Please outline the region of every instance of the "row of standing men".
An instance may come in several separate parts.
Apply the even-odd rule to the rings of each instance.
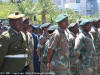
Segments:
[[[27,74],[27,73],[32,74],[32,73],[37,74],[41,74],[68,75],[99,75],[100,69],[99,70],[100,64],[100,60],[99,62],[100,57],[99,50],[100,40],[99,36],[100,36],[99,30],[100,24],[99,26],[100,19],[96,20],[92,20],[86,19],[81,20],[76,23],[70,24],[69,26],[68,21],[68,16],[65,14],[60,14],[56,19],[56,21],[57,25],[51,25],[50,23],[46,23],[40,26],[36,25],[34,25],[32,26],[30,21],[28,18],[23,20],[24,14],[20,14],[17,12],[14,14],[12,14],[8,16],[9,21],[11,28],[8,30],[1,33],[0,38],[0,70],[1,74],[9,73],[13,75],[14,73],[18,73]]]
[[[40,63],[41,61],[41,71],[44,72],[50,72],[55,74],[56,75],[99,75],[100,73],[100,54],[99,50],[100,44],[100,29],[99,31],[100,23],[100,19],[94,19],[96,20],[90,19],[84,19],[80,20],[76,23],[68,24],[68,16],[65,14],[60,14],[56,19],[56,23],[59,25],[53,26],[49,26],[50,24],[44,24],[41,26],[47,26],[45,27],[44,28],[44,32],[45,34],[39,38],[38,44],[38,48],[37,51],[39,58]],[[48,28],[49,31],[49,28],[54,29],[55,30],[50,33],[52,34],[48,34],[46,27]]]

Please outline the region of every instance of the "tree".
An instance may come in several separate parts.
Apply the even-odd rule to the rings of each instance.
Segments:
[[[0,0],[0,3],[2,3],[2,0]]]
[[[61,13],[66,13],[67,14],[69,19],[69,23],[72,23],[78,21],[76,20],[81,18],[81,15],[77,13],[76,13],[71,9],[67,9],[69,8],[62,10]]]
[[[32,1],[34,0],[26,0],[22,2],[18,5],[20,6],[16,6],[18,7],[18,11],[19,11],[27,16],[31,18],[33,18],[33,16],[36,12],[35,11],[37,7],[35,7],[36,5],[37,4]]]
[[[51,17],[52,16],[56,13],[57,7],[58,9],[57,5],[52,2],[52,0],[38,0],[37,7],[39,7],[37,11],[37,13],[41,14],[42,18],[42,24],[46,22],[46,16],[48,13]]]
[[[16,4],[8,3],[3,3],[1,4],[0,5],[0,18],[7,18],[8,15],[15,12],[17,9]]]

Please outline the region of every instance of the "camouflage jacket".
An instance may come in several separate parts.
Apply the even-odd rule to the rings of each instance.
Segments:
[[[93,43],[92,40],[91,36],[89,35],[87,34],[89,33],[84,32],[80,32],[78,36],[76,37],[75,41],[75,45],[74,50],[76,51],[80,51],[80,53],[82,57],[81,58],[81,62],[86,65],[90,65],[91,58],[95,58],[93,56],[94,51],[95,53],[95,48]],[[91,63],[93,63],[92,61]]]
[[[92,28],[90,32],[91,35],[93,40],[94,44],[95,47],[97,52],[100,51],[100,31],[94,28]]]
[[[57,31],[56,29],[55,31],[52,35],[51,39],[50,40],[49,48],[52,48],[53,50],[53,56],[51,61],[52,67],[52,69],[57,71],[58,70],[62,71],[67,68],[68,68],[68,64],[69,50],[68,40],[69,36],[68,31],[67,29],[63,31],[60,27]]]

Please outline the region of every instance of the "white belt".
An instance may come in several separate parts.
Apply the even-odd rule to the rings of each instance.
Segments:
[[[4,57],[6,58],[27,58],[28,56],[28,54],[19,54],[17,55],[8,55]]]

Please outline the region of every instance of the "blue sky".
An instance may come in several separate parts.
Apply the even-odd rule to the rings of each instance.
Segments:
[[[99,2],[100,2],[100,0],[96,0]]]

